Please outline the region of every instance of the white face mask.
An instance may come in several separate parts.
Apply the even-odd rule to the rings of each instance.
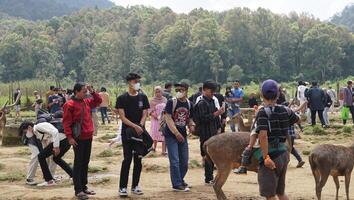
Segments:
[[[140,83],[137,83],[133,84],[133,88],[136,92],[137,91],[141,89],[141,87]]]
[[[179,99],[184,97],[185,96],[184,92],[177,92],[176,94],[176,98]]]

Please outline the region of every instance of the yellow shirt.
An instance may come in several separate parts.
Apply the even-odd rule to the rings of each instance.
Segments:
[[[110,103],[110,101],[109,94],[106,92],[100,92],[99,94],[102,99],[102,104],[101,102],[100,107],[109,107]]]

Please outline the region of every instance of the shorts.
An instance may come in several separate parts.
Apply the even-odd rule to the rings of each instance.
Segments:
[[[15,108],[16,112],[20,112],[21,106],[22,105],[15,105]]]
[[[273,161],[276,165],[276,169],[272,170],[264,166],[264,164],[260,165],[258,173],[258,178],[260,194],[263,197],[269,198],[278,195],[283,195],[285,192],[285,181],[286,177],[287,167],[289,161],[289,157],[288,152],[284,152],[284,153],[278,156],[277,158],[273,159]]]

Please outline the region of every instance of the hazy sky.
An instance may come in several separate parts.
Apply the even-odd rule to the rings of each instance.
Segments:
[[[312,14],[316,17],[322,20],[326,20],[335,14],[339,12],[347,5],[354,2],[354,0],[110,0],[117,4],[125,7],[129,5],[143,5],[150,6],[158,8],[167,6],[176,12],[181,13],[187,13],[193,9],[201,7],[210,10],[221,11],[230,9],[234,7],[247,7],[252,9],[256,9],[259,7],[267,8],[276,13],[280,13],[287,14],[292,11],[295,11],[299,13],[304,12]]]

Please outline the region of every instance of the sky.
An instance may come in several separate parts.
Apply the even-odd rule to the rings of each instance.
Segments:
[[[304,13],[309,13],[322,20],[327,20],[335,14],[338,13],[345,8],[345,6],[351,3],[354,3],[354,0],[111,0],[117,5],[125,6],[140,5],[151,6],[156,8],[165,7],[170,7],[174,11],[178,13],[187,13],[195,8],[203,8],[209,10],[218,11],[222,11],[230,9],[234,7],[247,7],[253,10],[257,9],[259,7],[270,9],[272,12],[280,14],[287,14],[292,11],[295,11],[299,13],[306,12]]]

